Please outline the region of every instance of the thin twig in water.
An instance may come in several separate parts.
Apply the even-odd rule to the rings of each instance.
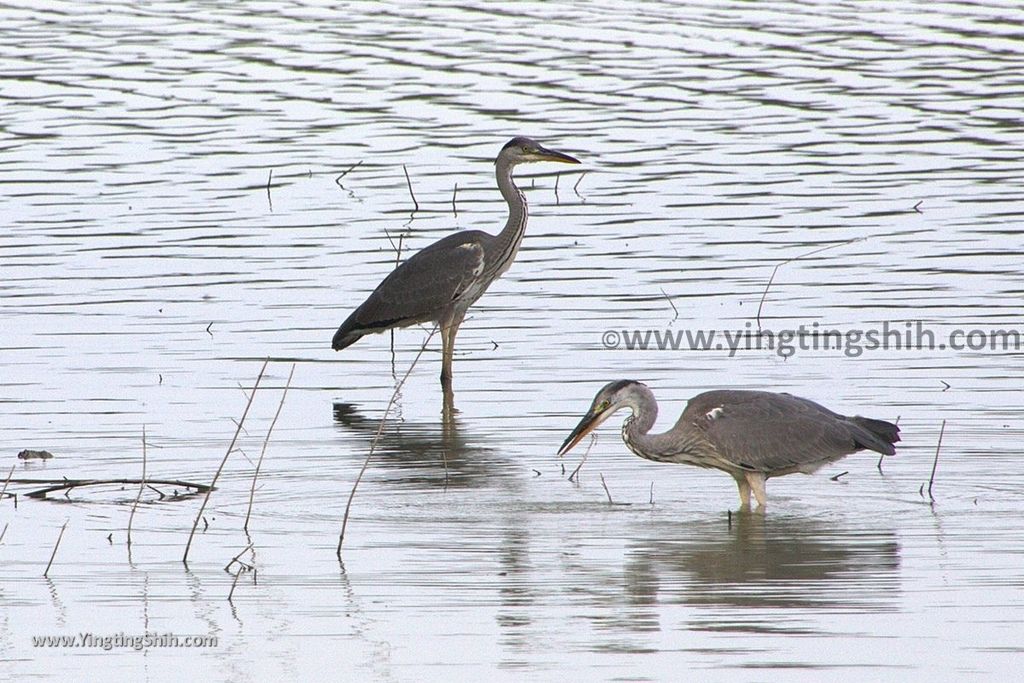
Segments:
[[[271,168],[269,172],[268,179],[266,186],[266,193],[268,198],[268,202],[271,212],[273,212],[273,208],[271,196],[271,184],[273,176],[273,169]]]
[[[242,433],[248,438],[249,434],[243,427],[241,422],[237,421],[233,418],[229,418],[231,422],[241,429]],[[233,450],[242,453],[244,458],[249,459],[244,453],[241,448],[237,448]],[[248,394],[245,394],[247,400],[250,400]]]
[[[398,249],[390,234],[390,233],[386,227],[384,227],[384,230],[385,234],[391,245],[392,249],[397,251]]]
[[[650,487],[650,493],[649,504],[653,506],[654,504],[653,493],[654,487],[654,483],[652,480]]]
[[[923,202],[923,200],[920,200],[914,205],[913,210],[918,213],[922,213],[919,208]]]
[[[830,478],[831,481],[835,481],[838,482],[841,477],[849,473],[847,472],[849,471],[844,471],[842,472],[837,474],[831,477]]]
[[[12,465],[10,470],[4,483],[2,490],[0,490],[0,501],[7,495],[7,489],[14,471],[15,469],[15,465]]]
[[[585,462],[590,451],[597,439],[596,433],[591,435],[591,439],[586,449],[580,462],[567,479],[572,482],[575,477],[578,483],[578,473]]]
[[[400,233],[397,245],[392,241],[392,246],[395,250],[396,254],[395,263],[395,269],[399,266],[402,250],[402,245],[404,237],[404,233]],[[390,349],[392,360],[393,375],[394,374],[395,352],[395,333],[394,329],[389,330],[390,344]],[[389,233],[388,235],[389,241],[391,240]],[[386,228],[385,231],[387,233]]]
[[[456,217],[458,216],[456,201],[458,186],[457,181],[454,185],[452,200],[453,215]]]
[[[259,474],[270,437],[276,423],[283,407],[293,376],[295,368],[295,363],[293,363],[277,409],[270,425],[262,447],[261,452],[256,464],[251,484],[248,506],[243,528],[247,532],[253,505],[256,482]]]
[[[238,581],[242,573],[242,570],[240,570],[234,574],[234,578],[227,598],[228,602],[232,602],[234,592]]]
[[[69,521],[67,518],[65,522],[62,526],[52,552],[51,557],[43,574],[44,577],[47,577],[55,557],[63,535]]]
[[[345,509],[337,550],[337,558],[341,561],[341,552],[354,495],[374,453],[385,426],[388,415],[395,402],[402,387],[421,357],[430,341],[439,329],[437,324],[435,324],[411,363],[409,368],[398,383],[386,407],[375,435],[370,445],[369,452],[357,476],[349,495]]]
[[[444,490],[446,491],[449,484],[450,478],[448,462],[448,458],[447,449],[442,449],[441,454],[444,473]]]
[[[761,324],[761,315],[764,303],[769,290],[779,269],[786,264],[829,250],[842,246],[865,240],[868,237],[859,237],[853,239],[821,247],[785,260],[776,264],[762,294],[756,315],[756,319],[759,335],[762,331]]]
[[[613,500],[611,496],[602,473],[599,473],[600,480],[605,491],[608,499],[609,504],[614,504]]]
[[[351,166],[334,179],[338,186],[343,188],[340,181],[349,173],[364,162],[361,160]]]
[[[9,523],[5,523],[5,524],[4,528],[2,532],[0,532],[0,543],[2,543],[4,537],[9,526]]]
[[[678,319],[679,315],[677,308],[672,300],[662,287],[660,290],[666,299],[669,303],[674,312],[674,317],[672,321],[670,321],[670,325]]]
[[[884,454],[881,454],[879,458],[878,462],[876,466],[880,474],[884,474],[882,467],[882,463],[885,456]],[[898,415],[894,423],[898,426],[900,418]]]
[[[560,174],[555,173],[556,181],[554,188],[554,192],[556,200],[556,205],[560,203],[559,200],[559,196],[558,191],[560,178]]]
[[[251,574],[253,578],[253,585],[256,585],[256,567],[252,564],[245,563],[239,559],[243,553],[251,549],[254,545],[250,545],[229,562],[225,569],[226,572],[230,573],[229,569],[232,564],[237,563],[238,567],[233,576],[234,576],[231,588],[227,597],[228,602],[232,602],[234,592],[237,585],[238,581],[242,574]]]
[[[146,485],[147,465],[146,438],[146,428],[143,424],[142,437],[142,475],[136,497],[133,503],[130,513],[127,528],[127,544],[130,548],[132,542],[131,536],[133,520],[144,489]]]
[[[944,418],[941,425],[932,468],[927,490],[931,503],[935,500],[932,494],[932,490],[937,467],[938,460],[942,442],[946,421]]]
[[[582,199],[583,199],[582,195],[578,191],[578,187],[588,172],[584,170],[574,185],[573,190],[576,195]]]
[[[409,175],[406,167],[403,163],[403,169],[406,178],[409,191],[414,204],[414,211],[419,211],[419,206],[414,194]]]
[[[240,422],[220,464],[207,491],[193,524],[183,556],[182,561],[186,564],[192,541],[199,522],[202,517],[211,494],[230,454],[233,450],[260,383],[264,375],[269,359],[266,359],[263,364],[251,392]]]
[[[252,567],[249,565],[240,561],[241,556],[252,548],[254,544],[250,542],[248,546],[247,546],[235,556],[225,565],[224,570],[229,573],[230,567],[237,562],[245,567]]]

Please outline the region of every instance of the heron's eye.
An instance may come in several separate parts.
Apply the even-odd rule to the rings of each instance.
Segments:
[[[602,412],[608,408],[610,404],[609,405],[609,401],[605,400],[599,404],[597,408],[597,412]]]

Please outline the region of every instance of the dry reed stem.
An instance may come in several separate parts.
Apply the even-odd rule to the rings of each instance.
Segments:
[[[256,483],[272,432],[283,407],[293,376],[296,364],[293,363],[277,409],[269,427],[254,472],[251,485],[247,511],[243,528],[248,533],[248,526],[253,506]]]
[[[931,502],[935,500],[932,494],[932,489],[936,473],[938,460],[945,428],[946,421],[944,418],[941,425],[937,444],[927,491]]]
[[[374,453],[384,428],[388,416],[402,387],[424,352],[428,344],[439,329],[436,323],[424,341],[405,374],[398,383],[386,407],[375,435],[371,442],[369,452],[362,466],[357,475],[346,504],[337,550],[337,558],[341,561],[341,552],[354,495]]]
[[[48,573],[51,567],[55,557],[63,536],[65,530],[70,519],[66,519],[65,523],[62,526],[52,552],[51,557],[43,574],[44,578],[48,577]]]
[[[766,297],[779,268],[789,263],[829,250],[842,246],[865,240],[867,237],[860,237],[842,242],[836,243],[815,249],[798,255],[782,261],[775,265],[769,280],[761,297],[756,315],[756,319],[759,335],[762,331],[761,324],[761,314]]]
[[[577,475],[585,462],[589,453],[597,439],[596,433],[592,433],[590,441],[586,449],[580,462],[567,479],[572,482],[574,478],[578,479]]]
[[[130,514],[127,527],[127,544],[130,548],[132,542],[131,536],[133,520],[143,491],[146,486],[147,464],[146,439],[146,428],[143,424],[142,445],[142,476],[136,498],[133,503]]]
[[[187,565],[187,559],[196,530],[217,481],[227,462],[228,458],[233,450],[260,383],[264,375],[269,359],[263,362],[262,367],[251,391],[244,411],[231,441],[207,491],[193,524],[183,556],[182,562]]]

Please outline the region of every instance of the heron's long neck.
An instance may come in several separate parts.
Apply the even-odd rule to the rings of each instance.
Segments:
[[[658,416],[658,406],[653,395],[649,391],[638,395],[634,397],[633,415],[628,418],[623,425],[622,434],[624,442],[635,454],[643,458],[654,461],[664,461],[673,460],[679,449],[671,431],[663,434],[650,434]]]
[[[497,182],[499,189],[509,208],[509,216],[506,224],[502,231],[496,236],[496,255],[493,268],[500,274],[504,271],[515,257],[525,232],[528,215],[528,209],[525,197],[515,184],[512,177],[513,165],[500,159],[496,167]]]

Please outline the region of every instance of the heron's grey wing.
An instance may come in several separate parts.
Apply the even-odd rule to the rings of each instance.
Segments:
[[[866,447],[856,439],[859,428],[844,417],[810,401],[789,395],[767,392],[726,390],[703,393],[690,401],[680,421],[701,433],[727,461],[743,469],[764,472],[797,471],[810,472],[827,463]]]
[[[467,292],[483,270],[484,250],[480,231],[463,231],[439,240],[413,255],[393,270],[341,326],[335,336],[334,348],[342,348],[362,335],[395,327],[435,320],[455,301]]]

